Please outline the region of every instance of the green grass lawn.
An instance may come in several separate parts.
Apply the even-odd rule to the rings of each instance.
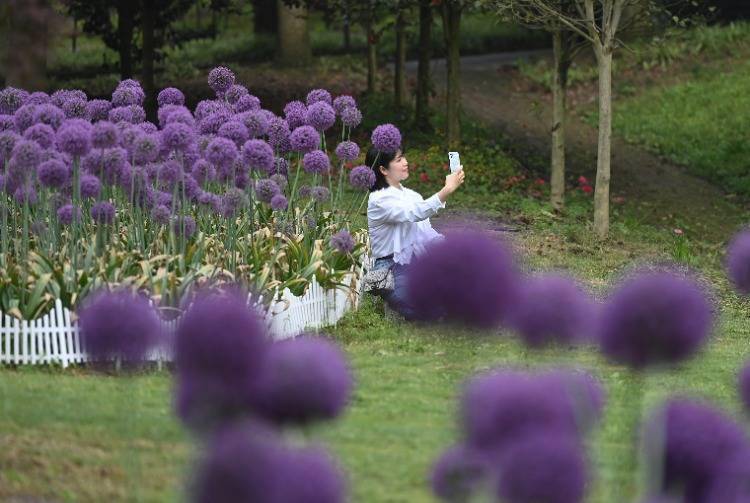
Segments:
[[[443,449],[458,439],[456,397],[464,380],[477,371],[497,366],[525,367],[571,365],[588,369],[603,380],[609,398],[604,420],[591,439],[590,449],[595,475],[589,501],[632,501],[636,478],[630,458],[631,428],[641,411],[673,392],[709,397],[741,418],[735,387],[736,372],[750,351],[750,304],[732,294],[720,269],[720,254],[708,244],[695,243],[681,257],[697,269],[717,288],[719,323],[711,344],[700,356],[676,369],[646,375],[643,385],[625,369],[605,362],[593,349],[552,348],[538,352],[527,351],[507,334],[483,335],[442,327],[420,327],[386,320],[380,315],[378,302],[366,301],[360,310],[349,315],[330,333],[342,343],[352,363],[357,385],[350,408],[340,421],[313,429],[309,436],[330,445],[348,471],[353,498],[356,502],[432,502],[426,479],[432,461]],[[179,501],[194,453],[194,445],[171,414],[170,377],[167,372],[155,372],[133,378],[102,376],[83,370],[0,369],[0,499],[21,496],[67,501]],[[483,204],[485,218],[508,218],[522,214],[531,223],[516,239],[527,265],[535,269],[568,269],[600,293],[634,262],[666,260],[676,255],[674,238],[647,225],[625,209],[619,210],[611,239],[601,244],[591,238],[589,229],[590,199],[572,197],[565,217],[552,215],[547,205],[523,196],[510,196],[502,206]],[[468,197],[455,203],[465,211],[482,202]]]

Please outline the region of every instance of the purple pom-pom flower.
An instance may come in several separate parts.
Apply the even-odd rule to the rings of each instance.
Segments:
[[[281,191],[279,187],[273,180],[267,179],[260,179],[255,184],[254,191],[258,199],[262,202],[270,204],[270,203],[274,196],[279,195]]]
[[[278,194],[273,196],[270,203],[271,208],[275,211],[282,211],[286,210],[288,206],[288,202],[286,197],[282,194]]]
[[[341,118],[342,122],[346,127],[353,128],[357,126],[361,123],[362,119],[362,115],[358,108],[352,107],[347,107],[341,114]]]
[[[401,135],[399,130],[392,124],[383,124],[376,127],[371,136],[371,140],[373,145],[378,151],[390,153],[396,152],[401,146]]]
[[[746,229],[736,235],[728,246],[726,260],[726,266],[729,278],[739,292],[744,295],[750,295],[750,229]]]
[[[300,126],[293,130],[290,136],[290,143],[293,150],[303,153],[309,152],[319,147],[320,143],[320,134],[311,126]]]
[[[273,168],[274,162],[274,153],[272,147],[263,140],[254,139],[246,142],[242,148],[242,156],[245,163],[252,169],[261,170],[269,174]]]
[[[284,111],[285,117],[289,125],[292,129],[305,125],[306,121],[307,107],[300,101],[293,101],[286,104]]]
[[[56,213],[58,221],[63,225],[71,225],[74,221],[80,222],[82,216],[80,208],[72,205],[73,204],[66,204],[57,209]]]
[[[157,103],[160,108],[166,105],[176,105],[183,106],[185,101],[185,96],[179,89],[172,87],[168,87],[160,91],[157,97]]]
[[[332,98],[331,93],[324,89],[312,89],[307,95],[306,99],[306,103],[308,107],[313,104],[319,102],[323,102],[331,106]]]
[[[35,141],[44,149],[49,149],[54,145],[55,139],[55,131],[47,124],[40,123],[31,126],[25,131],[23,137],[26,139]]]
[[[316,129],[317,131],[322,132],[330,128],[335,122],[336,115],[334,109],[328,104],[322,101],[318,101],[308,106],[306,114],[306,123]]]
[[[205,154],[206,159],[218,167],[227,166],[231,165],[236,159],[238,155],[238,150],[236,145],[232,140],[222,137],[216,137],[207,146]]]
[[[336,156],[343,161],[352,161],[356,159],[359,155],[360,151],[359,146],[355,142],[349,141],[343,141],[336,147],[335,152]]]
[[[110,148],[116,146],[119,141],[119,131],[115,124],[105,120],[101,120],[95,123],[92,128],[91,135],[92,145],[96,148]]]
[[[91,126],[88,121],[81,119],[67,119],[60,127],[57,132],[57,145],[60,150],[75,157],[83,156],[88,153],[91,148]]]
[[[107,201],[100,201],[92,205],[90,212],[92,219],[96,222],[100,224],[108,225],[113,223],[115,218],[116,213],[115,206],[111,203]]]
[[[341,95],[333,100],[333,107],[337,114],[341,115],[344,110],[351,107],[356,109],[356,102],[352,96],[346,95]]]
[[[361,165],[353,168],[349,175],[350,184],[355,188],[361,190],[369,190],[375,183],[376,179],[375,172],[368,166]]]
[[[323,174],[328,172],[330,168],[330,161],[327,154],[321,150],[313,150],[313,151],[306,153],[303,158],[303,168],[307,173],[316,174]]]
[[[70,169],[62,161],[51,159],[40,164],[37,170],[37,175],[40,182],[44,187],[58,188],[62,187],[68,182],[70,175]]]
[[[354,239],[350,233],[346,230],[342,230],[332,235],[330,242],[331,246],[340,253],[345,254],[351,253],[355,247],[355,243]]]
[[[208,77],[208,84],[211,89],[218,94],[222,94],[229,90],[235,84],[235,74],[228,68],[219,66],[211,70]]]

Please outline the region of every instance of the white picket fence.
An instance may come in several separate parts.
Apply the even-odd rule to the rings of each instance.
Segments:
[[[76,318],[58,299],[50,313],[31,321],[22,320],[0,313],[0,364],[47,364],[56,363],[65,366],[88,361],[87,355],[81,343]],[[347,288],[323,289],[314,278],[303,297],[294,296],[287,287],[266,309],[265,318],[272,336],[278,340],[293,337],[307,329],[315,329],[336,324],[347,311],[358,306],[361,290],[361,281],[368,259],[362,267],[346,276]],[[158,362],[171,360],[171,351],[165,347],[152,353],[150,359]],[[164,334],[172,334],[180,318],[163,322]]]

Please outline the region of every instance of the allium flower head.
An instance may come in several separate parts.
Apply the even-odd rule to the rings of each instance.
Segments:
[[[228,103],[233,105],[237,103],[241,97],[249,94],[248,90],[244,85],[235,84],[225,92],[224,97]]]
[[[80,208],[71,204],[66,204],[57,209],[56,213],[58,221],[63,225],[71,225],[74,221],[80,222],[82,216]]]
[[[248,140],[249,136],[247,127],[241,122],[237,120],[231,120],[220,127],[218,131],[218,136],[232,140],[238,148]]]
[[[155,161],[159,154],[160,146],[159,137],[155,134],[142,133],[137,135],[136,136],[132,146],[132,154],[134,163],[139,164],[144,164]]]
[[[278,116],[269,122],[267,130],[268,138],[269,143],[274,147],[279,148],[288,140],[291,133],[288,122]]]
[[[703,501],[710,503],[747,503],[750,499],[750,449],[746,448],[723,462],[721,468],[717,471]],[[680,503],[676,500],[669,503]]]
[[[112,95],[112,103],[115,107],[135,105],[142,105],[145,99],[145,94],[140,84],[136,81],[132,79],[128,79],[119,83]]]
[[[252,95],[247,94],[240,97],[234,104],[233,108],[235,113],[240,113],[255,110],[259,110],[261,107],[261,102],[257,97]]]
[[[215,180],[216,174],[216,169],[209,163],[203,159],[199,159],[192,167],[192,176],[198,183],[203,184],[206,182]]]
[[[330,198],[330,192],[328,188],[323,186],[315,186],[310,188],[310,197],[315,201],[320,203],[328,201]]]
[[[98,197],[101,190],[101,184],[99,180],[96,176],[88,174],[83,174],[80,179],[80,191],[81,197],[86,198],[94,198]]]
[[[179,89],[172,87],[168,87],[161,90],[157,97],[157,103],[160,108],[166,105],[177,105],[182,106],[185,102],[185,97],[183,93]]]
[[[89,122],[82,119],[67,119],[60,127],[57,132],[57,145],[60,150],[75,157],[81,157],[88,153],[91,148],[91,126]]]
[[[327,154],[321,150],[314,150],[305,154],[302,162],[305,172],[313,174],[324,174],[328,172],[330,168],[330,161]]]
[[[166,105],[158,109],[157,116],[160,126],[163,127],[172,122],[181,122],[191,127],[195,126],[195,119],[190,111],[186,107],[177,105]]]
[[[346,107],[341,114],[341,119],[343,124],[348,127],[351,128],[357,127],[362,121],[362,115],[358,108],[352,107]]]
[[[585,341],[591,339],[596,310],[592,300],[585,293],[571,278],[557,275],[541,275],[529,278],[523,283],[519,291],[519,297],[516,307],[511,310],[508,324],[518,333],[525,344],[536,347],[555,342],[566,344]]]
[[[373,145],[378,151],[390,153],[396,152],[401,146],[401,135],[399,130],[392,124],[383,124],[376,127],[372,134],[371,139]]]
[[[54,145],[55,139],[55,131],[47,124],[40,123],[33,125],[26,130],[23,135],[24,139],[32,140],[39,144],[44,149],[49,149]]]
[[[266,327],[258,314],[246,304],[246,295],[238,291],[201,293],[191,304],[181,319],[176,332],[175,362],[177,370],[177,414],[189,425],[200,429],[213,426],[225,420],[247,414],[256,395],[257,379],[261,376],[262,366],[268,350]]]
[[[284,111],[285,117],[291,129],[294,129],[306,124],[307,107],[300,101],[293,101],[285,104]]]
[[[16,131],[22,134],[32,125],[35,123],[34,116],[38,107],[37,105],[27,104],[29,105],[24,105],[17,110],[13,116],[13,119]]]
[[[20,107],[24,105],[29,96],[28,92],[24,90],[12,87],[6,87],[0,91],[0,114],[6,114],[11,115],[15,113]]]
[[[283,211],[287,209],[288,205],[288,201],[286,197],[282,194],[278,194],[273,196],[270,202],[271,208],[275,211]]]
[[[274,164],[274,155],[273,150],[269,144],[262,140],[256,139],[246,141],[242,148],[242,156],[244,161],[251,169],[260,170],[266,173],[270,173]]]
[[[703,403],[682,399],[671,399],[647,421],[644,431],[644,444],[647,449],[656,449],[653,453],[647,452],[646,457],[649,473],[663,475],[654,481],[659,486],[650,488],[655,492],[681,491],[686,501],[705,501],[704,497],[715,477],[722,469],[725,462],[740,452],[748,448],[748,441],[742,427],[721,412]]]
[[[162,143],[171,150],[182,151],[186,150],[190,144],[194,141],[194,129],[183,123],[176,122],[166,125],[162,131]]]
[[[250,138],[259,138],[267,133],[269,125],[267,117],[263,110],[257,110],[253,111],[250,111],[240,114],[241,119],[247,130],[247,133]]]
[[[612,296],[604,306],[600,317],[599,340],[603,353],[614,361],[640,368],[648,365],[678,362],[694,354],[708,339],[712,324],[712,308],[700,287],[690,280],[671,273],[660,272],[640,274],[625,282]]]
[[[459,445],[449,449],[443,453],[434,465],[431,476],[431,484],[433,492],[440,500],[449,503],[455,503],[471,501],[476,495],[486,491],[493,477],[493,469],[490,459],[480,451],[463,445]]]
[[[279,187],[273,180],[267,179],[261,179],[256,182],[255,185],[254,191],[258,200],[270,204],[270,203],[274,196],[278,195],[281,192]]]
[[[160,321],[156,312],[145,297],[124,290],[112,292],[98,292],[84,302],[79,314],[79,323],[82,342],[87,352],[96,359],[104,359],[118,357],[130,361],[142,361],[150,350],[159,345],[161,333]]]
[[[330,128],[335,122],[335,111],[327,102],[319,101],[309,105],[308,105],[305,119],[307,124],[315,128],[317,131],[322,132]]]
[[[293,150],[303,153],[309,152],[319,147],[320,143],[320,135],[312,126],[300,126],[293,130],[290,136],[290,142]]]
[[[275,174],[269,177],[269,178],[275,182],[279,187],[282,191],[287,187],[288,183],[288,181],[285,175],[279,174]]]
[[[272,170],[274,174],[278,174],[286,176],[288,175],[288,162],[285,158],[281,157],[276,157],[274,161],[274,167]]]
[[[108,112],[107,119],[111,122],[116,124],[122,122],[133,123],[133,110],[128,106],[123,107],[117,107],[113,108]]]
[[[280,341],[270,345],[258,386],[259,391],[257,405],[258,412],[264,417],[278,424],[291,423],[299,424],[338,417],[348,402],[352,387],[352,378],[343,354],[335,344],[327,339],[305,335],[297,338]]]
[[[29,204],[27,205],[32,206],[37,203],[38,199],[37,193],[34,187],[30,185],[22,185],[17,187],[13,193],[13,198],[17,204],[22,205]]]
[[[52,104],[38,105],[34,108],[33,123],[44,123],[56,130],[60,127],[65,119],[65,114],[60,108]]]
[[[119,140],[119,129],[112,123],[105,120],[100,120],[93,125],[91,134],[92,144],[95,148],[110,148],[116,146]]]
[[[36,168],[39,163],[40,163],[42,154],[42,148],[37,142],[30,140],[19,140],[16,141],[11,154],[11,162],[19,169],[24,169],[30,171]]]
[[[215,137],[209,144],[206,149],[205,155],[206,159],[218,167],[231,165],[234,162],[238,155],[238,148],[232,140],[222,137]]]
[[[319,102],[323,102],[329,105],[332,103],[332,98],[330,92],[324,89],[314,89],[309,92],[306,98],[306,103],[308,107],[313,104]]]
[[[278,502],[332,503],[343,503],[347,501],[345,484],[342,472],[333,459],[325,450],[318,448],[305,448],[301,449],[287,449],[284,455],[283,482],[280,487]]]
[[[51,159],[40,164],[37,170],[37,175],[41,184],[46,187],[59,188],[63,186],[68,182],[70,174],[70,169],[62,161]]]
[[[583,502],[588,478],[585,457],[577,438],[557,432],[545,432],[520,439],[508,447],[500,471],[500,478],[497,491],[500,500],[512,503],[537,502],[576,503]]]
[[[729,278],[740,293],[746,295],[750,295],[750,229],[746,229],[736,235],[728,246],[726,260],[726,266]]]
[[[345,161],[352,161],[356,159],[359,155],[360,151],[359,146],[355,142],[349,141],[343,141],[336,147],[335,151],[336,155],[340,160]]]
[[[130,109],[132,118],[131,121],[134,124],[140,124],[146,120],[146,115],[145,110],[142,106],[138,105],[130,105],[128,108]]]
[[[361,190],[368,190],[375,184],[376,178],[374,171],[368,166],[361,165],[353,168],[349,175],[350,184],[355,188]]]
[[[108,225],[114,222],[116,213],[115,206],[111,203],[107,201],[100,201],[93,204],[90,211],[91,216],[94,221],[100,224]]]
[[[230,217],[234,216],[246,206],[248,202],[247,197],[244,191],[238,188],[229,188],[223,196],[221,202],[222,214],[226,217]]]
[[[229,110],[222,108],[208,115],[199,121],[198,127],[201,134],[210,134],[212,135],[217,133],[220,127],[231,119],[233,115]]]
[[[44,92],[39,91],[35,92],[32,92],[29,96],[25,103],[26,104],[33,104],[38,105],[42,104],[49,103],[51,99],[49,95]]]
[[[337,114],[341,115],[343,111],[347,108],[351,107],[356,108],[356,102],[352,96],[346,95],[341,95],[333,100],[333,107]]]
[[[111,103],[107,100],[95,99],[94,100],[88,101],[86,105],[86,117],[92,122],[96,122],[102,120],[106,120],[112,107]]]
[[[21,138],[18,134],[10,130],[0,132],[0,164],[10,159],[13,151],[16,144]]]
[[[159,225],[167,225],[171,218],[171,211],[167,206],[159,204],[153,207],[151,211],[150,215],[153,221]]]
[[[0,132],[7,131],[15,129],[15,123],[13,115],[0,115]]]
[[[176,237],[180,238],[189,239],[195,234],[196,228],[196,223],[193,217],[186,215],[175,218],[173,222],[172,229]]]
[[[330,243],[333,248],[339,252],[344,254],[351,253],[355,247],[355,243],[354,239],[350,233],[346,230],[342,230],[332,235]]]
[[[208,77],[208,83],[212,90],[218,94],[227,92],[235,83],[235,74],[228,68],[219,66],[211,70]]]
[[[63,103],[62,107],[61,107],[67,119],[68,118],[76,118],[87,119],[87,101],[83,99],[77,98],[70,98]]]
[[[227,105],[219,100],[201,100],[197,105],[194,112],[195,120],[200,121],[209,115],[217,111],[227,109]]]
[[[159,129],[155,124],[149,121],[145,121],[137,125],[139,126],[142,131],[148,134],[150,134],[157,133]]]
[[[427,321],[443,320],[483,328],[494,328],[507,319],[518,295],[519,281],[510,250],[504,243],[478,232],[456,232],[445,239],[432,243],[425,252],[412,261],[407,278],[407,288],[413,309],[417,318]]]

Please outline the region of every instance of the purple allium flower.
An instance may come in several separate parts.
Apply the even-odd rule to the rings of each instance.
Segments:
[[[32,140],[38,143],[43,149],[47,149],[53,146],[55,139],[55,132],[51,127],[46,124],[41,123],[30,126],[24,133],[23,137],[28,140]]]
[[[158,132],[159,128],[153,123],[149,121],[145,121],[137,125],[140,127],[142,131],[148,134],[153,134]]]
[[[279,187],[273,180],[267,179],[259,179],[255,184],[254,191],[258,200],[262,202],[270,204],[270,203],[274,196],[278,195],[281,192]]]
[[[110,148],[116,146],[119,140],[119,129],[112,123],[105,120],[100,120],[93,125],[91,135],[92,143],[95,148]]]
[[[159,191],[155,191],[155,203],[158,205],[164,205],[171,208],[174,206],[174,198],[172,193],[170,192]]]
[[[0,164],[10,159],[13,151],[16,144],[21,138],[18,134],[13,131],[8,130],[0,132]]]
[[[35,123],[34,116],[38,107],[37,105],[29,105],[31,104],[20,107],[13,116],[14,124],[16,129],[19,133],[23,134],[25,130]]]
[[[167,206],[159,204],[153,207],[150,214],[151,218],[156,224],[161,225],[166,225],[169,223],[171,216],[171,211]]]
[[[229,188],[222,197],[221,204],[221,211],[223,216],[228,217],[236,216],[248,203],[247,197],[244,191],[238,188]]]
[[[13,115],[0,115],[0,132],[4,131],[13,130],[15,129],[15,123]]]
[[[92,205],[90,213],[93,220],[98,223],[108,225],[114,222],[116,212],[115,207],[113,204],[107,201],[98,201]]]
[[[116,108],[112,108],[108,113],[107,120],[113,123],[117,124],[122,122],[129,123],[133,123],[133,113],[130,107],[118,107]]]
[[[70,98],[63,103],[62,107],[61,107],[67,119],[68,118],[77,118],[88,119],[87,114],[87,101],[82,99],[76,98]]]
[[[239,114],[239,117],[246,128],[248,136],[251,138],[258,138],[266,134],[269,126],[266,114],[261,110],[254,111],[250,111]]]
[[[111,101],[114,107],[124,107],[134,105],[142,105],[145,98],[145,94],[139,84],[138,86],[118,86],[113,93]]]
[[[143,89],[139,81],[129,78],[125,79],[118,83],[117,88],[128,87],[132,87],[140,89]]]
[[[375,172],[368,166],[361,165],[353,168],[349,175],[350,184],[355,188],[361,190],[369,190],[375,183],[376,179]]]
[[[750,229],[746,229],[736,234],[730,243],[727,249],[726,264],[727,271],[729,278],[734,285],[738,292],[744,295],[750,295]]]
[[[332,98],[331,93],[324,89],[314,89],[309,92],[306,98],[306,103],[308,107],[313,104],[319,102],[324,102],[330,106],[332,102]]]
[[[306,124],[307,107],[300,101],[293,101],[286,104],[284,108],[284,112],[286,120],[290,128],[294,129]]]
[[[157,116],[160,124],[163,128],[168,124],[174,122],[181,122],[191,127],[195,127],[195,119],[190,111],[185,106],[171,105],[166,105],[158,109]]]
[[[578,503],[583,501],[588,476],[585,456],[577,438],[557,432],[543,432],[520,439],[508,447],[501,465],[499,483],[497,489],[498,496],[503,501],[518,503],[530,502]]]
[[[462,399],[462,422],[469,444],[489,452],[500,453],[511,443],[525,435],[545,430],[555,430],[575,435],[581,433],[594,424],[593,415],[601,413],[601,392],[594,382],[584,374],[559,371],[541,374],[532,374],[513,371],[493,371],[473,377],[465,387]]]
[[[24,104],[33,104],[37,105],[49,103],[51,98],[46,92],[37,91],[30,94]]]
[[[172,229],[176,237],[180,238],[189,239],[193,236],[196,230],[196,223],[193,217],[186,215],[175,217],[173,222]]]
[[[727,460],[723,462],[721,467],[713,478],[709,488],[703,501],[707,503],[747,503],[750,499],[750,449],[745,448],[740,452],[732,456]],[[675,500],[670,503],[679,503],[679,501]]]
[[[127,153],[122,147],[114,147],[103,151],[102,160],[102,165],[104,173],[103,178],[109,183],[116,183],[116,181],[120,179],[122,172],[128,164],[127,161]]]
[[[431,484],[433,492],[440,500],[451,503],[466,502],[481,492],[486,491],[492,478],[492,466],[487,456],[475,449],[463,445],[459,445],[449,449],[443,453],[434,465],[431,476]]]
[[[285,175],[279,174],[275,174],[268,177],[272,180],[278,185],[281,191],[282,191],[287,187],[288,183],[288,181]]]
[[[250,94],[245,86],[237,84],[235,84],[225,92],[224,97],[227,102],[233,105],[236,104],[241,97]]]
[[[36,204],[38,199],[36,190],[33,186],[29,185],[22,185],[17,187],[13,193],[13,197],[17,204],[21,205],[28,204],[30,207]]]
[[[355,241],[351,234],[347,230],[342,230],[337,233],[333,234],[330,240],[330,244],[334,249],[343,254],[351,253],[355,246]]]
[[[694,354],[708,339],[712,324],[712,309],[701,288],[690,279],[663,272],[638,275],[625,282],[612,296],[603,308],[600,319],[599,338],[602,352],[612,360],[639,368],[654,364],[678,362]]]
[[[342,472],[333,459],[325,450],[318,448],[304,448],[302,449],[287,449],[284,454],[282,471],[284,475],[279,492],[278,502],[333,503],[343,503],[347,501],[345,484]],[[267,499],[263,501],[272,501]]]
[[[35,141],[25,139],[16,141],[11,154],[11,161],[17,169],[21,169],[29,171],[33,170],[37,167],[41,160],[42,152],[41,146]]]
[[[101,189],[101,184],[99,180],[96,176],[88,174],[83,174],[80,179],[80,191],[81,197],[86,198],[95,198],[99,196]]]
[[[322,101],[318,101],[308,106],[305,119],[307,124],[313,127],[318,131],[322,132],[330,128],[335,122],[336,115],[334,109],[329,104]]]
[[[357,127],[362,121],[362,115],[358,108],[352,107],[346,107],[341,114],[341,119],[343,124],[348,127],[351,128]]]
[[[268,140],[271,145],[278,148],[284,144],[288,140],[291,133],[287,121],[279,117],[277,117],[270,121],[267,128]]]
[[[226,138],[233,141],[238,148],[248,140],[249,136],[248,129],[242,122],[235,120],[231,120],[220,127],[218,131],[218,136]]]
[[[299,197],[304,199],[305,198],[311,197],[312,192],[312,187],[311,187],[307,185],[301,185],[298,190],[298,195]]]
[[[199,159],[192,167],[192,176],[198,183],[203,184],[210,181],[214,180],[216,176],[216,169],[209,163],[203,159]]]
[[[233,115],[229,110],[223,108],[208,115],[199,121],[198,128],[201,134],[209,134],[213,135],[217,133],[220,127],[227,122],[232,119]]]
[[[518,295],[519,281],[510,250],[505,243],[478,232],[456,232],[445,239],[431,243],[426,252],[411,262],[408,274],[407,287],[416,318],[428,321],[444,320],[484,328],[496,327],[507,319]]]
[[[255,169],[270,173],[274,165],[274,155],[273,150],[269,144],[262,140],[255,139],[246,141],[242,148],[242,156],[244,161],[251,169]]]
[[[750,411],[750,364],[746,363],[739,375],[739,392],[741,400],[745,407],[747,411]]]
[[[24,90],[12,87],[6,87],[0,91],[0,114],[6,114],[10,115],[15,113],[19,108],[25,104],[29,96],[28,92]]]
[[[74,219],[79,222],[81,220],[82,216],[80,208],[72,205],[73,204],[66,204],[57,209],[56,213],[58,221],[63,225],[70,225],[73,223]]]
[[[68,182],[70,174],[70,169],[62,161],[51,159],[39,165],[37,171],[37,175],[41,185],[48,187],[59,188],[63,186]]]
[[[203,119],[209,115],[217,111],[222,110],[228,110],[227,106],[224,102],[217,100],[203,100],[198,103],[195,109],[194,115],[196,120],[199,121]]]
[[[208,77],[208,83],[212,90],[218,94],[224,93],[230,89],[235,83],[235,74],[228,68],[219,66],[211,70]]]
[[[280,499],[280,489],[293,480],[284,476],[290,467],[280,439],[263,427],[243,421],[221,428],[209,444],[207,453],[201,462],[195,475],[195,483],[191,500],[197,503],[232,502],[274,502],[311,501],[306,499],[296,500]],[[313,481],[311,487],[316,485]]]
[[[143,361],[148,352],[159,344],[161,336],[160,319],[146,297],[123,290],[113,292],[98,292],[86,300],[80,310],[79,317],[80,335],[84,347],[91,356],[98,360],[117,357],[130,361]]]
[[[131,153],[134,149],[134,146],[136,139],[144,134],[141,128],[132,124],[120,123],[118,127],[120,139],[120,145]]]
[[[133,143],[132,148],[133,161],[137,164],[143,164],[155,161],[159,155],[160,145],[158,136],[155,134],[149,134],[143,133],[141,134],[137,134]]]
[[[646,456],[649,473],[662,475],[655,482],[659,486],[650,488],[656,492],[682,491],[685,501],[705,501],[705,494],[716,476],[723,467],[723,463],[742,451],[748,448],[748,441],[743,428],[721,412],[703,403],[682,399],[672,398],[647,421],[644,431],[644,444],[649,451]]]
[[[281,157],[276,157],[274,163],[274,168],[271,170],[276,174],[287,176],[288,174],[288,162],[285,158]]]
[[[183,106],[185,101],[185,96],[179,89],[172,87],[168,87],[159,91],[157,98],[157,103],[160,108],[166,105],[176,105]]]
[[[258,313],[246,304],[247,295],[239,291],[203,293],[195,299],[181,319],[176,332],[175,362],[177,370],[177,410],[179,417],[191,427],[202,429],[250,412],[268,348],[266,328]]]
[[[330,198],[330,192],[328,188],[323,186],[315,186],[310,188],[310,197],[317,202],[320,203],[328,201]]]
[[[34,123],[44,123],[56,130],[60,127],[65,119],[65,114],[61,109],[51,104],[44,105],[40,105],[35,108],[34,115]]]
[[[240,113],[249,111],[258,110],[261,108],[261,102],[257,97],[252,95],[247,94],[240,97],[234,105],[233,109],[235,113]]]
[[[180,178],[182,174],[181,166],[175,160],[170,160],[164,162],[159,168],[156,176],[157,184],[170,190],[173,189]]]
[[[286,210],[288,206],[288,202],[286,197],[282,194],[277,194],[271,199],[270,204],[271,208],[275,211],[282,211]]]
[[[91,126],[88,121],[81,119],[67,119],[60,127],[57,132],[57,145],[60,150],[73,156],[78,157],[83,156],[88,153],[91,148]]]
[[[190,201],[196,202],[202,190],[199,183],[193,178],[191,174],[185,173],[182,176],[178,189],[182,193],[184,193],[185,198]]]
[[[326,153],[321,150],[314,150],[304,155],[302,164],[305,172],[313,174],[323,174],[328,172],[330,168],[330,161]]]
[[[372,144],[378,151],[392,153],[397,151],[401,146],[401,135],[399,130],[392,124],[387,123],[377,126],[373,132],[371,138]]]
[[[134,124],[140,124],[146,120],[146,115],[145,110],[142,106],[138,105],[131,105],[128,107],[131,111],[131,118],[132,116],[131,122]]]
[[[96,122],[102,120],[106,120],[112,107],[111,103],[107,100],[95,99],[94,100],[88,101],[86,107],[86,117],[92,122]]]
[[[526,279],[520,288],[518,302],[509,317],[508,323],[528,346],[536,347],[555,342],[566,344],[590,340],[595,323],[596,307],[592,301],[573,279],[556,275],[542,275]]]
[[[207,146],[205,154],[206,159],[218,167],[231,165],[236,159],[238,155],[238,148],[232,140],[222,137],[216,137]]]
[[[347,108],[356,108],[357,106],[356,102],[352,96],[346,95],[341,95],[333,100],[333,107],[337,114],[341,115],[343,111]]]
[[[179,122],[174,122],[165,126],[161,134],[163,144],[170,150],[183,151],[187,149],[190,144],[194,141],[194,129],[187,125]]]
[[[349,141],[343,141],[335,148],[335,153],[338,158],[343,161],[351,161],[356,159],[359,155],[360,151],[359,146],[355,142]]]
[[[344,355],[334,343],[324,338],[305,335],[300,337],[276,342],[270,346],[258,384],[257,410],[264,417],[278,424],[292,423],[303,424],[313,421],[336,418],[348,403],[352,387],[352,378]]]

